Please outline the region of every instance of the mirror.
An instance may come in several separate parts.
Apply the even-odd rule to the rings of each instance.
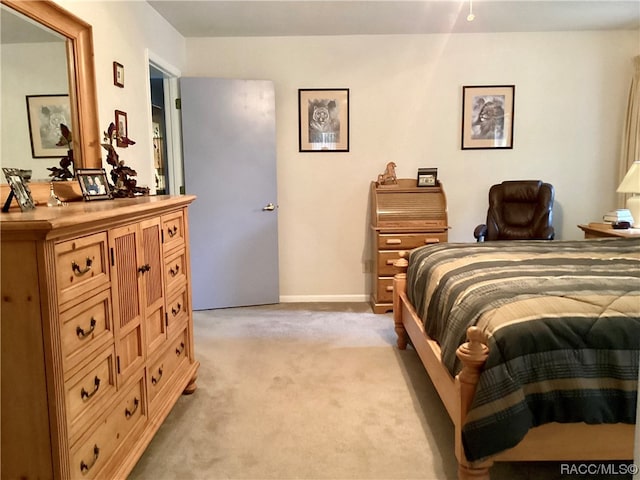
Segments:
[[[91,26],[50,1],[28,2],[17,0],[0,0],[2,4],[2,23],[18,18],[22,29],[29,29],[29,39],[23,39],[12,55],[5,56],[5,41],[9,28],[3,28],[2,94],[5,99],[5,84],[29,84],[28,89],[33,88],[31,92],[24,90],[11,96],[13,103],[6,111],[10,116],[6,117],[5,108],[2,108],[3,144],[13,137],[20,137],[13,140],[26,143],[11,151],[22,151],[15,162],[11,158],[14,154],[6,155],[3,145],[3,164],[11,167],[33,169],[35,180],[49,180],[46,168],[58,166],[61,158],[66,155],[66,149],[62,149],[59,156],[49,157],[41,156],[52,152],[43,149],[37,150],[32,145],[33,134],[38,135],[40,130],[34,127],[39,120],[31,113],[32,124],[30,129],[28,119],[30,101],[33,105],[32,110],[43,109],[40,102],[45,102],[45,108],[51,103],[53,113],[55,108],[66,109],[71,126],[74,168],[101,168],[100,130],[98,123],[96,87],[93,60],[93,43]],[[21,54],[24,64],[28,64],[24,58],[40,64],[38,58],[47,58],[30,75],[30,82],[23,81],[28,75],[22,71],[22,80],[8,81],[6,75],[10,74],[11,69],[7,68],[4,61]],[[45,49],[45,54],[35,52],[27,54],[15,53],[21,49],[26,52],[38,48]],[[47,84],[43,83],[44,74],[52,82]],[[6,127],[15,122],[16,126],[13,130]],[[68,94],[68,106],[64,105],[66,100],[64,93]]]

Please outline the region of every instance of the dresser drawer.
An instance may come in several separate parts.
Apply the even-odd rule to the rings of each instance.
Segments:
[[[377,243],[380,250],[389,249],[399,250],[406,249],[411,249],[433,243],[447,242],[447,234],[446,230],[441,232],[425,233],[379,234]]]
[[[185,245],[185,229],[184,216],[182,211],[181,211],[170,214],[164,215],[161,217],[163,241],[165,251],[168,251],[177,247]]]
[[[75,375],[65,382],[65,395],[67,410],[67,419],[71,440],[75,439],[86,424],[91,422],[94,417],[100,413],[100,408],[105,406],[105,402],[109,402],[115,393],[115,358],[113,346],[103,352],[95,359],[88,363]]]
[[[58,302],[62,304],[77,297],[83,293],[108,284],[110,280],[109,273],[108,250],[107,236],[106,231],[96,234],[60,243],[54,246],[58,296]]]
[[[167,325],[168,335],[172,336],[178,329],[182,328],[187,320],[189,308],[187,298],[188,300],[186,285],[178,294],[169,298],[167,308]]]
[[[183,248],[167,257],[165,261],[165,291],[167,296],[171,295],[172,293],[181,288],[186,284],[186,253]]]
[[[178,337],[169,342],[168,347],[152,365],[147,372],[147,389],[150,405],[154,400],[158,394],[166,385],[170,384],[173,373],[177,371],[182,363],[187,361],[189,355],[188,348],[188,343],[187,330],[185,329]]]
[[[61,334],[63,359],[65,375],[77,364],[93,352],[109,343],[113,342],[113,335],[110,302],[111,304],[111,290],[107,289],[97,294],[89,300],[67,310],[60,314],[60,320],[62,324]]]
[[[118,462],[119,458],[114,455],[137,425],[146,420],[147,414],[143,396],[144,388],[144,382],[142,377],[136,383],[119,398],[112,410],[79,441],[71,450],[71,478],[84,479],[104,478],[100,474],[104,467],[108,465],[110,461]]]

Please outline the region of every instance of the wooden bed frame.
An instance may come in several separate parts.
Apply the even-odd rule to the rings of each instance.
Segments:
[[[489,470],[494,461],[595,461],[632,460],[633,453],[635,425],[623,424],[590,425],[583,423],[573,423],[569,424],[551,423],[532,428],[518,445],[481,462],[470,462],[465,459],[461,438],[461,430],[473,397],[480,374],[489,351],[482,333],[477,327],[471,327],[468,332],[468,341],[458,348],[457,354],[463,365],[462,371],[454,378],[442,363],[440,346],[425,333],[422,322],[408,298],[406,292],[406,272],[394,276],[393,313],[398,348],[404,351],[410,339],[455,426],[455,454],[458,461],[458,480],[489,480]],[[402,259],[395,264],[399,267],[407,267],[407,252],[401,252]]]

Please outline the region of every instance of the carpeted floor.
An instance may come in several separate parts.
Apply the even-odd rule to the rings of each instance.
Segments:
[[[374,315],[367,304],[285,304],[194,312],[195,354],[201,363],[197,390],[192,396],[182,396],[130,476],[130,480],[193,479],[211,480],[224,479],[455,479],[457,466],[453,451],[453,426],[414,350],[397,350],[391,315]],[[492,480],[581,478],[577,475],[562,477],[559,464],[543,463],[497,464],[492,470]]]

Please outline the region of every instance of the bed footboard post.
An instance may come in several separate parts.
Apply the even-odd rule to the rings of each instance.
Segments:
[[[460,400],[460,416],[456,424],[456,451],[459,462],[458,476],[459,480],[489,480],[489,469],[492,463],[491,461],[474,464],[466,461],[462,444],[461,431],[473,399],[482,369],[488,357],[488,350],[484,333],[477,326],[472,326],[467,331],[468,341],[458,348],[456,354],[463,364],[463,368],[456,378],[459,386]]]
[[[395,274],[393,282],[393,314],[398,348],[402,350],[406,349],[407,343],[407,334],[402,321],[402,304],[400,296],[401,292],[406,292],[406,272],[408,265],[408,260],[405,258],[408,256],[408,252],[402,251],[398,253],[400,257],[393,265],[403,272]]]

